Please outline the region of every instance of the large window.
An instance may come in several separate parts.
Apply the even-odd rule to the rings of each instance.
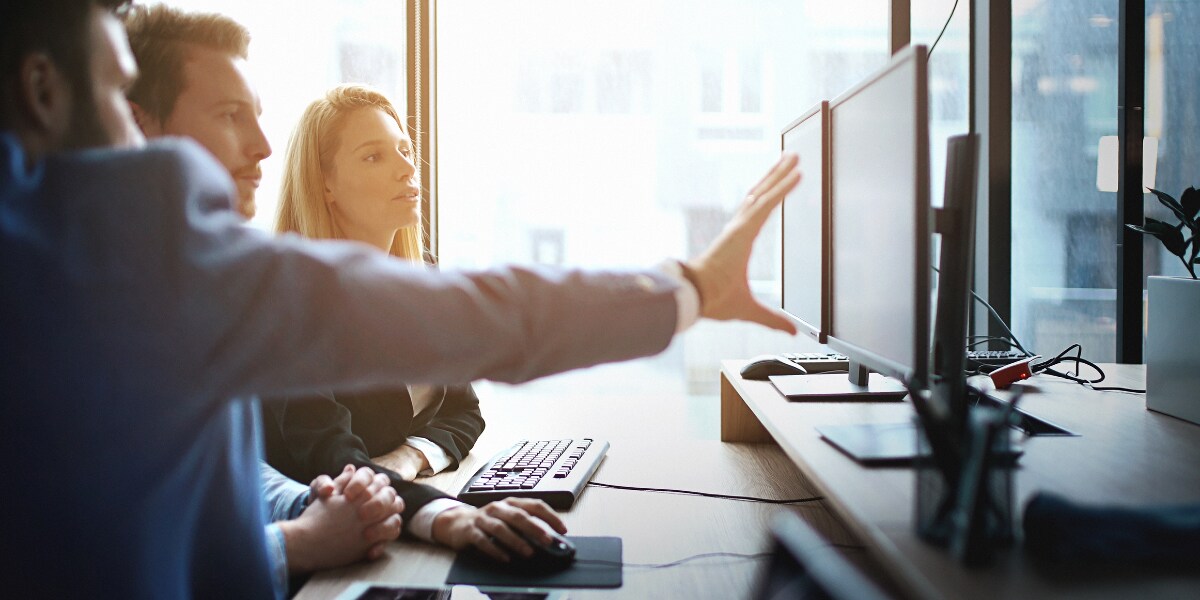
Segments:
[[[780,129],[821,99],[834,97],[887,60],[887,0],[736,3],[680,0],[587,2],[534,1],[517,4],[459,0],[438,3],[437,59],[439,258],[446,267],[478,267],[508,262],[591,267],[645,267],[662,258],[694,255],[714,238],[746,191],[778,156]],[[658,357],[578,373],[520,387],[519,393],[607,393],[652,396],[687,393],[716,395],[720,360],[776,351],[816,349],[803,339],[776,334],[757,326],[701,322]],[[778,223],[769,223],[750,266],[754,287],[765,303],[779,306]],[[943,40],[951,54],[958,41]]]
[[[439,259],[448,268],[520,263],[589,267],[645,267],[662,258],[694,255],[713,239],[747,189],[775,158],[780,128],[822,98],[833,98],[887,60],[888,0],[735,3],[674,0],[590,2],[457,0],[437,3],[436,72]],[[1013,0],[1012,323],[1025,344],[1044,355],[1081,341],[1089,358],[1114,358],[1117,216],[1116,195],[1097,186],[1101,138],[1116,134],[1118,0]],[[338,82],[364,82],[383,89],[400,106],[405,100],[405,3],[388,0],[308,1],[169,0],[185,8],[225,12],[247,26],[253,35],[250,65],[264,102],[263,123],[276,154],[265,162],[256,226],[271,226],[286,140],[305,105]],[[1175,195],[1198,181],[1200,113],[1196,3],[1182,0],[1147,1],[1146,64],[1146,134],[1157,139],[1156,186]],[[805,340],[773,333],[756,326],[702,322],[658,357],[580,374],[600,381],[636,382],[647,392],[714,393],[719,360],[768,352],[816,349]],[[933,199],[940,202],[946,136],[967,131],[969,91],[968,29],[970,1],[961,0],[930,61]],[[752,284],[765,303],[779,304],[778,223],[771,222],[750,264]],[[945,26],[955,0],[912,2],[912,42],[930,45]],[[1145,244],[1146,273],[1183,274],[1181,265],[1151,240]],[[523,393],[574,386],[570,378],[524,388]],[[1148,216],[1167,217],[1153,201],[1146,203]]]
[[[1146,26],[1146,135],[1158,139],[1155,188],[1169,193],[1177,199],[1186,187],[1200,187],[1200,69],[1200,42],[1194,33],[1200,29],[1200,4],[1192,0],[1147,1]],[[1150,258],[1147,275],[1189,276],[1179,259],[1163,250],[1157,241],[1150,240],[1154,249],[1146,252]],[[1175,223],[1174,217],[1156,201],[1146,203],[1148,216]]]
[[[262,163],[263,177],[257,196],[258,212],[251,225],[267,229],[273,229],[284,156],[288,139],[306,106],[329,89],[341,83],[367,83],[383,91],[403,114],[405,105],[405,3],[388,0],[266,0],[250,2],[242,0],[167,0],[166,4],[189,10],[215,12],[229,16],[249,29],[252,39],[249,52],[248,68],[261,97],[263,108],[261,122],[274,154]]]
[[[1029,349],[1042,354],[1056,353],[1074,342],[1083,344],[1085,355],[1093,360],[1115,360],[1118,216],[1116,194],[1099,183],[1101,137],[1117,135],[1118,2],[1114,0],[1014,1],[1013,58],[1013,180],[1012,294],[1015,331]],[[1199,179],[1200,152],[1196,146],[1198,76],[1195,68],[1200,52],[1193,33],[1200,18],[1194,2],[1147,2],[1145,135],[1158,140],[1157,187],[1176,195]],[[1145,240],[1145,273],[1184,274],[1182,265],[1154,240]],[[1166,219],[1165,210],[1151,199],[1146,205],[1147,215]]]

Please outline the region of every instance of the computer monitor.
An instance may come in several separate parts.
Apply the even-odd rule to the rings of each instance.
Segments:
[[[793,319],[799,330],[823,344],[830,326],[828,294],[830,288],[829,239],[829,104],[823,101],[783,129],[781,136],[782,151],[799,154],[804,175],[800,183],[785,199],[781,209],[782,235],[782,310]]]
[[[828,345],[851,358],[850,380],[852,384],[867,385],[867,368],[922,387],[927,378],[930,337],[930,182],[928,84],[925,46],[910,46],[894,55],[887,65],[830,103],[831,145],[831,328],[828,332]]]
[[[943,207],[936,221],[941,244],[929,385],[934,402],[955,420],[954,426],[961,430],[966,427],[967,405],[965,378],[965,358],[972,275],[974,265],[979,139],[978,133],[950,137],[947,142],[947,158]]]

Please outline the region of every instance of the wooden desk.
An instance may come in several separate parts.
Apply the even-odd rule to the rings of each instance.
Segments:
[[[917,539],[913,525],[914,476],[910,469],[865,469],[821,439],[814,428],[822,425],[903,422],[912,418],[909,404],[789,403],[767,382],[743,381],[737,374],[744,361],[725,361],[722,373],[722,439],[726,441],[761,441],[773,438],[796,464],[905,593],[918,598],[1165,598],[1200,597],[1200,577],[1129,571],[1118,573],[1061,573],[1042,568],[1028,560],[1018,545],[1002,553],[994,564],[980,569],[964,569],[944,552]],[[1020,508],[1035,490],[1053,491],[1080,501],[1129,505],[1200,502],[1200,426],[1146,410],[1143,395],[1093,391],[1060,379],[1042,376],[1024,383],[1029,389],[1021,404],[1030,413],[1079,433],[1079,437],[1029,439],[1016,478],[1015,501]],[[1105,364],[1106,385],[1145,388],[1145,367]]]
[[[455,492],[490,456],[519,439],[564,436],[585,436],[609,439],[612,447],[592,480],[614,484],[685,489],[775,498],[806,498],[817,494],[777,445],[733,444],[718,442],[714,426],[709,440],[688,434],[687,421],[698,413],[716,414],[714,398],[706,409],[682,398],[554,398],[497,402],[485,397],[481,404],[488,426],[476,447],[457,471],[441,474],[425,481],[448,491]],[[835,544],[857,544],[822,503],[789,507],[687,496],[593,488],[587,488],[573,508],[563,513],[571,534],[620,536],[623,540],[626,563],[664,563],[706,552],[762,553],[770,549],[768,525],[776,510],[796,511]],[[570,598],[696,598],[731,599],[748,597],[767,564],[763,559],[712,558],[665,569],[625,568],[623,587],[615,590],[570,590]],[[328,598],[341,592],[350,581],[361,579],[424,585],[442,585],[454,556],[450,550],[410,540],[392,544],[383,560],[317,574],[300,592],[299,598]],[[863,550],[831,548],[853,560],[863,559]]]

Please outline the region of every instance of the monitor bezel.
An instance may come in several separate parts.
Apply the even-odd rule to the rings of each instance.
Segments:
[[[821,174],[821,236],[820,247],[821,265],[820,290],[821,302],[819,323],[810,323],[802,317],[786,310],[786,286],[781,283],[786,280],[788,239],[786,228],[786,213],[788,204],[786,198],[780,209],[781,273],[780,308],[797,326],[800,331],[822,344],[827,343],[827,334],[831,326],[830,296],[831,282],[831,260],[830,169],[830,103],[823,100],[783,128],[780,134],[781,152],[786,150],[785,137],[791,132],[814,117],[820,118],[821,134],[821,154],[818,168]],[[800,156],[802,166],[806,157]]]
[[[914,197],[915,222],[917,226],[914,272],[915,296],[912,300],[915,310],[913,315],[913,365],[907,365],[881,355],[850,340],[840,338],[833,324],[837,292],[835,284],[831,277],[829,304],[831,320],[826,342],[831,348],[848,356],[852,362],[877,372],[903,381],[913,387],[923,387],[928,380],[930,337],[930,322],[931,216],[930,134],[927,53],[925,45],[908,46],[897,52],[886,65],[830,102],[830,122],[831,138],[837,135],[833,119],[838,108],[878,81],[912,63],[915,79],[916,101],[915,105],[916,131],[915,165],[916,169]],[[836,207],[836,188],[830,169],[830,261],[831,271],[837,244],[832,224]],[[830,156],[831,165],[838,158]]]

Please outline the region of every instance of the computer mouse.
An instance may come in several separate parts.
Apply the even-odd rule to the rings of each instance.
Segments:
[[[533,555],[526,557],[512,551],[508,552],[511,558],[511,564],[514,569],[532,573],[552,573],[565,570],[571,566],[575,559],[576,549],[575,545],[564,537],[555,532],[549,532],[552,539],[549,544],[544,544],[517,530],[518,535],[528,543],[534,550]]]
[[[778,355],[761,355],[750,360],[740,371],[741,378],[749,380],[765,380],[774,375],[802,375],[808,373],[803,367]]]

